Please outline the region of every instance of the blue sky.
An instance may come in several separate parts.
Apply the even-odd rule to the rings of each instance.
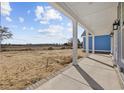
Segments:
[[[9,27],[9,30],[13,33],[13,37],[12,39],[4,40],[3,43],[22,44],[32,43],[33,44],[52,43],[64,43],[68,41],[68,39],[72,37],[72,24],[71,20],[55,9],[49,4],[48,3],[32,2],[12,2],[10,3],[2,3],[1,8],[1,25]],[[78,27],[78,36],[82,42],[81,34],[83,31],[84,30],[80,27]]]

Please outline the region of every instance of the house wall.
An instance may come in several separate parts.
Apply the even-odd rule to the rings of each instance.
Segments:
[[[123,51],[124,53],[124,46],[123,42],[124,38],[124,23],[123,25],[124,19],[124,3],[118,3],[118,18],[120,21],[120,26],[118,27],[117,34],[117,51],[113,51],[115,52],[115,54],[117,54],[116,62],[118,67],[119,67],[120,71],[124,73],[124,60],[123,55],[124,57],[123,53],[124,55]],[[116,55],[114,55],[115,58]]]
[[[110,35],[101,35],[99,36],[95,36],[94,40],[95,38],[95,52],[111,52],[111,39]],[[92,37],[89,37],[89,50],[92,51]],[[83,37],[84,44],[82,45],[84,45],[84,49],[86,49],[86,37]]]

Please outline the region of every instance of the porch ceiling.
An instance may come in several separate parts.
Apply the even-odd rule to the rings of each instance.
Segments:
[[[78,3],[74,2],[75,3],[71,2],[57,2],[55,3],[51,3],[52,5],[60,11],[62,12],[66,15],[72,19],[76,19],[83,27],[86,31],[87,30],[92,33],[96,35],[100,35],[109,34],[112,30],[112,25],[114,21],[117,17],[117,3],[108,2],[104,3],[106,2],[92,2],[94,3],[88,2],[76,2]]]

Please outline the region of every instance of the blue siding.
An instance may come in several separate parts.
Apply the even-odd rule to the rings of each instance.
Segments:
[[[90,37],[89,40],[89,49],[92,50],[92,37]]]
[[[89,49],[92,49],[92,37],[90,37],[89,40]],[[83,37],[84,47],[85,50],[86,48],[86,39],[87,38]]]
[[[95,50],[97,50],[101,51],[102,50],[111,51],[111,39],[110,35],[102,35],[100,36],[95,36]],[[89,37],[89,49],[92,50],[92,37]],[[86,49],[86,39],[87,38],[83,37],[84,45],[84,49]]]

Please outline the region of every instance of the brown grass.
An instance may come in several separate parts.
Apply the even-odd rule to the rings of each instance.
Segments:
[[[66,49],[62,50],[50,50],[32,51],[14,51],[2,52],[0,55],[0,89],[23,89],[32,84],[42,79],[59,70],[63,68],[69,64],[72,60],[72,50],[70,49]],[[83,52],[80,50],[79,49],[78,56],[79,58],[84,56]]]

